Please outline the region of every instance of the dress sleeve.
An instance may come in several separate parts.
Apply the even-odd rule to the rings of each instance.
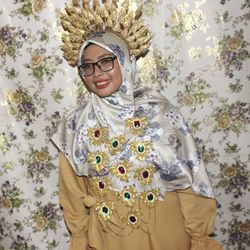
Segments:
[[[178,192],[182,213],[184,217],[185,223],[185,229],[191,237],[192,241],[191,250],[222,250],[221,244],[216,240],[210,237],[214,230],[214,224],[216,213],[216,201],[211,198],[204,197],[195,193],[189,187],[188,189],[176,191]]]
[[[84,206],[83,200],[86,195],[86,187],[84,181],[84,177],[80,177],[76,175],[69,162],[64,155],[60,152],[59,171],[59,193],[60,203],[63,209],[64,218],[68,229],[71,235],[70,246],[70,250],[88,250],[87,244],[88,246],[87,230],[88,226],[89,214],[88,208]]]

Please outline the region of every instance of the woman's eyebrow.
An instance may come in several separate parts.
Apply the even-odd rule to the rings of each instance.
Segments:
[[[97,61],[105,57],[106,56],[113,56],[113,54],[112,54],[108,52],[109,53],[104,53],[97,57]],[[90,62],[94,62],[94,60],[87,58],[82,60],[84,61],[83,62],[89,61]]]

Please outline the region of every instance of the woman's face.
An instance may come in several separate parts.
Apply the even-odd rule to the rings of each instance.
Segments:
[[[96,94],[100,97],[106,97],[111,95],[119,89],[119,88],[122,83],[122,77],[120,67],[117,58],[113,60],[114,64],[114,67],[110,71],[104,72],[96,65],[94,67],[94,72],[92,75],[88,76],[84,76],[86,87],[91,91]],[[82,63],[86,64],[87,63],[95,63],[100,60],[104,58],[109,58],[114,56],[112,53],[97,45],[93,44],[94,45],[91,45],[85,49],[82,58]]]

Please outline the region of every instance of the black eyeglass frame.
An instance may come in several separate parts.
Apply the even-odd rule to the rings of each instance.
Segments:
[[[83,63],[79,65],[78,64],[79,73],[80,71],[81,75],[86,76],[90,76],[94,74],[95,72],[95,66],[97,66],[102,72],[106,72],[111,71],[114,67],[114,60],[117,59],[117,56],[113,55],[114,56],[107,56],[103,58],[102,58],[96,62],[94,63]],[[99,64],[99,62],[100,62],[105,59],[108,59],[106,58],[111,58],[112,60],[112,66],[111,68],[107,70],[103,70]],[[85,65],[83,64],[88,64],[92,65],[93,72],[90,74],[85,74],[82,70],[81,66]]]

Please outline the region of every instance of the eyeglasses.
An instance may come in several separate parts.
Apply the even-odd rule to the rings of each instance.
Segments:
[[[94,74],[95,70],[95,66],[97,66],[101,71],[106,72],[107,72],[113,69],[114,67],[114,60],[118,57],[114,56],[109,56],[111,57],[106,57],[101,59],[94,63],[84,63],[78,66],[81,74],[84,76],[89,76],[93,74]]]

